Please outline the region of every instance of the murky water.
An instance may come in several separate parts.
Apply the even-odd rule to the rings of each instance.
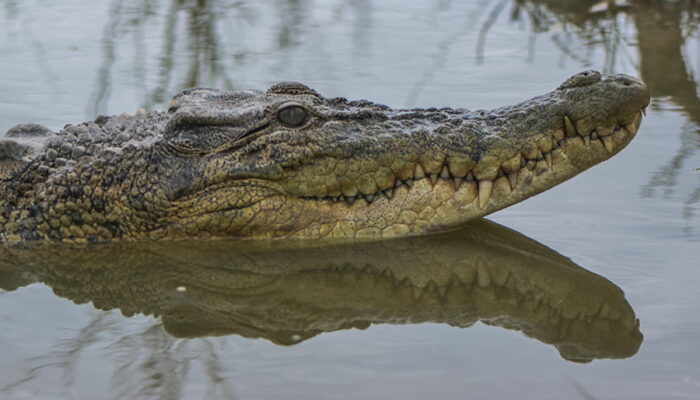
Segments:
[[[102,246],[89,251],[73,248],[0,248],[0,399],[125,398],[348,399],[367,398],[582,398],[675,399],[700,398],[700,102],[694,77],[700,73],[699,7],[690,1],[630,1],[612,9],[593,1],[327,1],[139,0],[85,1],[1,0],[0,5],[0,132],[22,122],[37,122],[54,129],[105,114],[164,108],[170,95],[187,86],[262,89],[279,80],[301,80],[327,96],[369,99],[395,106],[488,108],[508,104],[551,90],[573,73],[590,68],[641,76],[651,88],[653,101],[639,135],[621,154],[566,183],[490,217],[455,232],[425,238],[307,248],[294,244],[155,244]]]

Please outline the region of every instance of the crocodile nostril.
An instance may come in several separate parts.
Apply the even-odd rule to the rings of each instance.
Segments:
[[[171,114],[175,112],[179,109],[181,104],[180,103],[177,99],[172,99],[168,106],[168,113],[172,113]]]
[[[645,88],[644,83],[635,77],[623,74],[618,74],[614,75],[610,75],[607,79],[614,83],[620,86],[626,87]]]

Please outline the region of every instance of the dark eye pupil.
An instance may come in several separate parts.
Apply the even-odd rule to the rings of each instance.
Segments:
[[[288,126],[293,127],[297,127],[302,125],[306,122],[307,118],[307,113],[302,107],[298,106],[290,106],[282,109],[278,112],[278,118],[280,122]]]

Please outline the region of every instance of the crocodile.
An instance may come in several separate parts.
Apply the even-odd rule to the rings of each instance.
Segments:
[[[0,143],[0,242],[49,241],[92,243],[119,241],[240,238],[264,239],[383,238],[424,234],[453,228],[538,194],[615,155],[635,137],[650,96],[644,83],[631,76],[586,71],[572,76],[553,91],[512,106],[474,111],[453,108],[395,109],[367,101],[324,97],[311,88],[297,82],[281,82],[264,91],[227,91],[204,88],[185,89],[171,100],[167,112],[146,111],[112,116],[99,116],[93,121],[64,127],[59,133],[32,123],[11,128]]]

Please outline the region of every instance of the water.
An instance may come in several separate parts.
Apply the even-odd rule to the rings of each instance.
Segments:
[[[187,86],[262,89],[279,80],[300,80],[325,95],[367,99],[395,106],[488,108],[512,103],[549,91],[575,72],[590,68],[639,76],[649,84],[653,100],[638,136],[621,154],[564,184],[488,218],[506,227],[479,221],[458,232],[432,238],[325,249],[196,245],[175,249],[164,246],[107,247],[87,253],[69,249],[4,250],[0,255],[0,399],[123,398],[351,399],[362,398],[546,398],[675,399],[700,398],[700,273],[698,268],[700,177],[700,103],[694,78],[700,71],[700,43],[697,32],[700,8],[689,1],[630,1],[610,9],[593,1],[324,1],[142,0],[84,1],[0,1],[0,132],[22,122],[37,122],[53,129],[106,114],[165,108],[170,95]],[[639,319],[641,335],[601,335],[595,329],[579,331],[529,312],[527,296],[497,284],[508,271],[515,282],[528,282],[566,313],[587,312],[605,302]],[[448,286],[449,272],[487,272],[494,281]],[[439,289],[418,293],[430,278]],[[577,352],[562,351],[562,343],[577,344]],[[402,273],[411,277],[403,286],[394,283]],[[372,271],[393,271],[386,278],[376,277]]]

